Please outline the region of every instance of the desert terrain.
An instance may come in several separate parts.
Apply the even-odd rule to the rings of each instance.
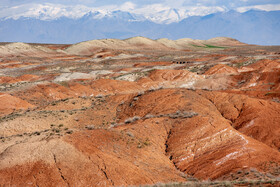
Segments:
[[[8,43],[0,43],[0,186],[129,186],[152,185],[236,186],[280,186],[280,46],[265,46],[249,45],[230,38],[223,37],[206,40],[181,39],[175,41],[166,39],[152,40],[141,36],[124,40],[108,39],[87,41],[71,45]]]

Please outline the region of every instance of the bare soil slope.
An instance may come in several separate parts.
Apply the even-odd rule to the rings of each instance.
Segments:
[[[255,185],[275,186],[280,185],[280,78],[280,46],[251,46],[229,38],[216,38],[204,41],[200,40],[182,39],[174,41],[166,39],[152,40],[140,37],[123,40],[108,39],[90,41],[72,45],[28,44],[1,44],[0,62],[0,185],[13,186],[121,186],[166,184],[185,183],[196,185],[206,185],[205,180],[209,181],[208,185]]]

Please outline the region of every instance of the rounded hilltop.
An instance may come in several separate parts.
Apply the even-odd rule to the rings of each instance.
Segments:
[[[0,48],[0,54],[4,55],[15,54],[22,54],[27,53],[36,55],[37,54],[50,53],[54,51],[50,49],[42,46],[36,46],[25,43],[19,42],[15,42],[17,43],[9,43],[5,45],[1,45]]]
[[[214,37],[216,38],[212,38],[205,41],[210,44],[212,44],[210,43],[215,44],[225,45],[228,46],[226,45],[230,46],[241,45],[245,45],[245,44],[235,39],[228,37]]]
[[[69,46],[65,49],[55,49],[39,44],[15,43],[11,43],[4,45],[0,45],[0,54],[6,55],[13,54],[34,54],[35,56],[39,54],[42,55],[47,55],[50,53],[54,53],[58,52],[71,54],[78,55],[89,55],[101,49],[108,49],[141,50],[159,50],[168,51],[171,49],[182,50],[195,49],[199,49],[208,48],[211,44],[215,48],[219,48],[219,46],[239,46],[244,44],[232,38],[220,37],[207,40],[199,40],[187,38],[184,38],[176,40],[171,40],[166,38],[162,38],[157,40],[153,40],[142,36],[134,37],[122,40],[118,39],[103,39],[86,41],[75,44]]]
[[[79,54],[88,55],[102,48],[111,49],[143,49],[143,50],[147,49],[166,50],[174,49],[183,50],[192,49],[196,47],[207,47],[207,45],[218,45],[217,48],[220,46],[232,46],[241,45],[242,43],[234,39],[224,37],[209,39],[211,40],[201,40],[186,38],[176,40],[172,40],[165,38],[154,40],[141,36],[137,36],[122,40],[116,39],[108,39],[92,40],[79,43],[73,45],[67,48],[65,51],[70,54]]]

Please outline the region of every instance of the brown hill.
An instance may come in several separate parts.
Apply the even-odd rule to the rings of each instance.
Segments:
[[[279,186],[280,168],[280,125],[280,73],[279,69],[280,50],[279,46],[262,46],[244,45],[230,38],[218,38],[207,40],[180,39],[175,41],[166,39],[152,40],[140,37],[123,40],[107,39],[90,41],[72,45],[10,44],[16,48],[0,56],[0,186],[119,186],[152,185],[221,186],[233,185],[246,186]],[[44,51],[41,47],[48,48],[49,52]],[[6,45],[2,45],[3,51]]]
[[[199,46],[204,47],[208,44],[222,46],[235,46],[246,45],[238,41],[230,38],[215,38],[208,40],[195,40],[187,38],[176,40],[170,40],[165,38],[156,40],[152,40],[144,37],[132,37],[134,38],[124,39],[126,40],[109,39],[95,40],[78,43],[66,48],[66,52],[70,54],[81,55],[90,55],[95,53],[101,49],[132,49],[137,50],[135,49],[148,50],[162,50],[167,51],[171,49],[174,50],[174,49],[181,50],[186,50],[194,48],[195,46]]]
[[[35,106],[30,104],[27,102],[16,97],[14,97],[8,94],[2,93],[0,93],[0,104],[1,102],[0,111],[0,116],[1,116],[12,113],[13,112],[17,110],[24,110],[34,108]]]

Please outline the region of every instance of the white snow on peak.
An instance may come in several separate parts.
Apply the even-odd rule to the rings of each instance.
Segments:
[[[89,7],[82,5],[66,5],[47,3],[39,4],[41,3],[23,4],[18,6],[8,7],[0,7],[0,19],[18,19],[22,17],[27,18],[34,18],[42,20],[52,20],[57,19],[61,17],[65,17],[73,19],[77,19],[89,14],[95,19],[101,19],[107,17],[120,16],[120,14],[115,15],[116,12],[120,12],[127,13],[131,14],[134,18],[141,20],[145,19],[157,23],[163,23],[168,24],[174,22],[178,22],[190,16],[202,16],[218,12],[226,11],[226,7],[220,7],[216,6],[212,7],[200,6],[194,7],[196,6],[189,7],[173,8],[159,4],[154,4],[138,7],[132,2],[127,2],[118,7],[114,5],[110,6],[96,7]]]
[[[82,5],[72,6],[67,6],[56,4],[51,4],[47,3],[45,4],[26,4],[18,6],[8,8],[4,9],[0,9],[0,18],[4,18],[8,19],[10,18],[14,19],[18,19],[21,17],[31,18],[35,18],[43,20],[51,20],[56,19],[62,17],[66,17],[76,19],[74,18],[79,18],[92,11],[94,11],[93,9]]]

